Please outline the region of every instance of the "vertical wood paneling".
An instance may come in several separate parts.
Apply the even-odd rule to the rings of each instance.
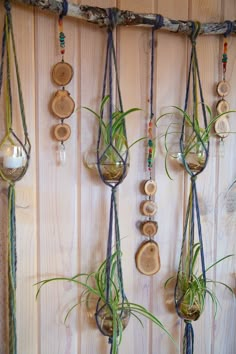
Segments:
[[[52,127],[59,122],[50,112],[50,100],[58,87],[52,83],[51,76],[52,66],[61,60],[58,48],[57,16],[48,15],[38,11],[36,18],[36,35],[35,40],[37,64],[36,72],[37,102],[37,122],[38,194],[38,215],[39,231],[38,256],[39,275],[41,279],[54,275],[72,276],[78,272],[78,211],[77,196],[80,181],[78,177],[77,128],[77,113],[67,120],[71,127],[72,133],[70,139],[65,143],[67,157],[66,164],[62,166],[58,165],[56,159],[56,144],[51,135]],[[40,353],[50,354],[57,353],[71,353],[76,352],[78,347],[77,334],[77,312],[73,312],[65,327],[64,320],[66,312],[77,300],[77,288],[65,283],[55,283],[43,289],[40,296],[40,330],[39,334],[40,340]],[[65,18],[64,23],[64,31],[66,35],[66,48],[65,59],[75,68],[75,75],[72,82],[66,87],[78,106],[77,90],[78,82],[77,61],[79,56],[78,49],[78,24]]]
[[[235,161],[235,155],[236,143],[235,134],[231,134],[224,142],[224,156],[219,156],[219,140],[217,143],[218,160],[216,172],[218,176],[216,214],[216,226],[215,255],[217,259],[229,254],[235,253],[236,245],[235,241],[236,221],[236,211],[235,206],[236,186],[235,184],[230,188],[236,176]],[[214,340],[212,344],[212,353],[232,354],[235,352],[236,344],[235,332],[236,322],[236,307],[232,294],[221,286],[218,285],[216,293],[221,305],[219,308],[214,324]],[[234,92],[234,88],[236,83],[235,67],[236,59],[235,51],[236,39],[232,36],[228,38],[228,60],[226,78],[229,82],[231,86],[231,93],[225,98],[230,104],[231,109],[236,109],[236,100]],[[235,256],[233,258],[225,261],[217,266],[215,274],[216,279],[226,282],[235,290]],[[222,20],[233,20],[236,15],[236,5],[235,1],[222,1],[222,10],[221,14]],[[232,133],[236,131],[235,113],[232,113],[229,119]],[[220,40],[218,60],[220,61],[222,54],[223,37]],[[221,79],[222,71],[220,66],[219,75],[217,79]]]
[[[140,274],[136,268],[135,263],[135,253],[143,241],[143,236],[141,236],[138,225],[143,218],[140,212],[140,205],[144,197],[140,192],[140,184],[145,178],[145,144],[141,142],[130,149],[130,170],[123,184],[119,187],[120,191],[119,194],[120,200],[119,207],[121,228],[122,246],[124,255],[123,258],[125,283],[126,295],[131,302],[140,304],[150,309],[150,296],[152,289],[152,283],[150,278]],[[137,139],[146,135],[147,104],[148,96],[148,83],[149,69],[148,65],[149,51],[150,30],[146,29],[130,28],[119,28],[119,53],[120,81],[124,107],[125,110],[134,107],[138,107],[143,108],[141,112],[130,115],[127,120],[127,129],[129,144]],[[144,329],[133,317],[123,335],[124,341],[120,349],[125,352],[127,347],[130,352],[151,352],[151,343],[150,339],[151,327],[149,322],[142,318]],[[153,12],[153,0],[145,1],[121,1],[119,3],[119,8],[142,12]]]
[[[165,152],[163,133],[165,133],[172,120],[178,124],[173,127],[172,131],[179,131],[179,117],[171,116],[164,117],[158,124],[157,129],[157,136],[160,137],[158,141],[158,147],[156,161],[156,178],[158,186],[157,196],[159,229],[157,239],[160,246],[162,268],[159,274],[154,278],[153,299],[153,307],[157,313],[166,325],[176,341],[178,346],[182,338],[181,329],[181,322],[175,312],[173,292],[173,286],[164,290],[164,283],[169,277],[174,275],[177,271],[181,247],[183,228],[185,202],[184,177],[183,169],[172,159],[168,157],[168,169],[173,181],[167,177],[165,169]],[[157,58],[155,71],[156,73],[156,109],[157,117],[163,113],[173,111],[172,105],[183,107],[186,82],[187,48],[187,41],[185,37],[181,36],[175,36],[160,32],[157,36],[157,45],[156,54]],[[179,18],[188,19],[188,4],[187,0],[181,2],[181,6],[173,6],[173,1],[158,0],[155,4],[155,13],[160,13],[177,19]],[[157,331],[154,331],[152,353],[155,353],[155,347],[165,348],[165,352],[171,354],[177,350],[166,335],[158,336]],[[171,152],[175,151],[180,134],[169,134],[167,138],[167,143]]]
[[[107,339],[102,337],[96,328],[93,317],[82,305],[70,315],[66,325],[63,321],[67,310],[78,301],[80,289],[67,283],[53,283],[42,289],[39,300],[35,301],[36,289],[32,286],[36,281],[55,275],[72,276],[79,272],[89,272],[95,269],[105,257],[108,226],[110,191],[95,174],[85,168],[83,162],[84,154],[96,145],[97,127],[93,116],[81,107],[88,106],[97,110],[101,96],[106,44],[106,30],[69,18],[64,20],[64,29],[66,36],[66,50],[65,59],[74,67],[74,76],[67,88],[76,102],[77,112],[66,122],[71,125],[72,135],[66,143],[67,160],[65,166],[59,166],[56,161],[56,143],[52,138],[52,127],[59,122],[51,115],[49,102],[53,94],[58,88],[51,80],[51,67],[61,59],[58,51],[57,16],[22,6],[12,5],[15,31],[26,113],[32,145],[32,154],[30,168],[26,176],[17,186],[17,237],[18,265],[17,310],[18,354],[77,354],[108,353]],[[137,224],[144,219],[140,214],[139,207],[144,197],[140,192],[140,183],[146,178],[145,143],[141,142],[132,148],[130,172],[118,192],[123,256],[124,278],[127,298],[148,308],[167,326],[177,342],[177,349],[160,330],[144,320],[144,328],[133,318],[123,334],[120,352],[132,354],[175,354],[181,346],[182,334],[181,322],[174,311],[172,290],[165,291],[163,287],[165,280],[175,272],[178,265],[186,200],[189,186],[188,179],[181,168],[168,159],[169,171],[174,181],[168,180],[164,166],[165,151],[164,142],[160,137],[174,117],[162,119],[157,128],[157,155],[153,171],[158,185],[156,200],[158,207],[157,220],[160,228],[155,239],[160,246],[161,271],[153,277],[142,276],[135,267],[135,252],[143,240]],[[208,264],[229,253],[235,253],[236,184],[228,191],[230,185],[236,177],[234,154],[236,141],[233,133],[225,141],[225,157],[219,157],[218,141],[214,136],[211,140],[211,155],[208,166],[198,181],[205,245]],[[143,110],[127,118],[127,127],[129,143],[146,134],[146,126],[149,115],[150,51],[151,28],[122,28],[116,30],[117,55],[124,109],[139,107]],[[178,34],[159,32],[157,36],[155,71],[154,109],[157,116],[171,110],[170,105],[183,106],[188,62],[188,39]],[[138,12],[152,12],[176,19],[198,19],[202,22],[236,18],[235,0],[212,0],[202,1],[182,0],[178,3],[171,0],[126,1],[122,0],[83,0],[84,4],[105,7],[116,7]],[[234,354],[236,346],[235,337],[235,304],[230,294],[222,288],[217,288],[217,294],[222,306],[215,321],[211,305],[208,301],[204,314],[195,325],[195,353],[214,354]],[[212,108],[216,102],[215,85],[220,78],[221,40],[217,36],[199,37],[197,49],[205,100]],[[6,227],[6,200],[5,185],[0,183],[0,214],[0,309],[2,314],[0,322],[0,354],[7,354],[6,295],[5,271],[3,265],[6,261],[5,249]],[[229,38],[229,45],[227,78],[230,82],[232,89],[228,99],[232,109],[236,107],[235,91],[235,38]],[[235,261],[232,259],[217,266],[216,271],[209,272],[209,276],[228,283],[235,288]],[[236,132],[235,113],[230,119],[232,131]],[[3,24],[3,6],[0,2],[0,32]],[[175,143],[176,137],[170,134],[170,144]]]

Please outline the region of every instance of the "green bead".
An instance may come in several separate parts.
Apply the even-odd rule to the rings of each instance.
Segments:
[[[153,144],[152,140],[148,140],[148,146],[151,147],[153,146]]]

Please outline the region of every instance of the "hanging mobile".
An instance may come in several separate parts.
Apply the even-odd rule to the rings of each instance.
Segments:
[[[66,153],[64,143],[67,139],[68,140],[71,134],[71,129],[69,125],[64,123],[64,119],[66,119],[70,117],[74,111],[75,107],[74,101],[70,95],[69,91],[65,90],[65,86],[71,82],[73,75],[73,70],[72,66],[68,63],[64,61],[65,47],[65,36],[63,28],[63,17],[67,14],[68,4],[66,0],[64,0],[62,6],[62,11],[59,17],[58,22],[59,41],[60,49],[61,57],[62,55],[61,61],[54,65],[52,72],[52,79],[55,84],[62,87],[61,89],[56,91],[51,102],[51,108],[52,112],[56,118],[61,120],[61,123],[56,125],[53,130],[54,138],[59,142],[58,151],[59,164],[64,164],[66,160]]]
[[[224,99],[230,92],[230,85],[228,81],[226,81],[226,74],[228,58],[227,51],[228,53],[228,36],[232,30],[232,21],[224,21],[227,25],[228,29],[224,35],[223,47],[222,62],[222,79],[217,85],[216,90],[219,97],[220,95],[220,99],[217,103],[216,108],[217,114],[221,115],[216,121],[214,127],[216,134],[220,139],[221,147],[222,147],[224,139],[228,136],[230,131],[230,127],[227,114],[223,114],[229,111],[230,107],[228,101]]]
[[[153,89],[154,67],[154,38],[155,30],[162,27],[163,23],[163,17],[157,14],[156,23],[152,30],[151,53],[151,69],[150,92],[150,115],[148,125],[147,169],[148,170],[149,178],[142,183],[142,191],[148,198],[140,204],[140,211],[142,215],[146,216],[146,220],[141,223],[140,231],[144,237],[148,238],[139,247],[136,253],[135,259],[136,261],[136,266],[139,272],[146,275],[155,275],[160,269],[160,263],[159,246],[153,239],[158,231],[158,223],[153,219],[157,211],[157,206],[154,200],[154,197],[157,190],[157,186],[156,182],[153,178],[153,174],[152,172],[154,155],[153,132],[153,119],[154,115],[153,110]]]

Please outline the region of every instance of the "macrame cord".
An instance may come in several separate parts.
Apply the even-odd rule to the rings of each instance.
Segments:
[[[111,188],[110,210],[106,260],[106,287],[105,296],[106,300],[105,304],[101,304],[101,299],[98,299],[95,317],[99,329],[103,335],[107,335],[100,326],[98,320],[99,313],[103,310],[104,307],[109,307],[112,316],[112,309],[109,303],[110,295],[111,297],[112,277],[112,273],[111,264],[112,254],[113,228],[115,237],[114,249],[116,253],[116,267],[118,287],[121,293],[122,302],[120,316],[121,318],[123,311],[122,306],[127,300],[124,289],[123,282],[123,277],[121,259],[120,232],[119,227],[118,213],[116,197],[117,192],[117,188],[126,176],[126,172],[128,161],[128,148],[122,155],[115,146],[113,142],[112,130],[113,118],[112,120],[113,108],[113,67],[115,74],[115,81],[118,95],[119,111],[123,113],[123,107],[119,82],[116,57],[113,36],[113,30],[116,24],[116,20],[112,9],[108,9],[110,24],[108,27],[106,56],[102,95],[104,99],[107,90],[109,94],[109,108],[108,112],[109,120],[109,143],[106,147],[102,146],[101,125],[99,125],[99,128],[97,144],[97,164],[99,173],[102,180],[105,184]],[[122,173],[119,179],[115,182],[106,181],[102,172],[102,166],[103,160],[108,150],[111,149],[119,157],[120,163],[122,166]],[[124,119],[121,124],[124,137],[127,140],[125,121]],[[109,338],[109,343],[111,346],[110,354],[113,352],[113,339],[111,335]],[[102,120],[103,118],[104,112],[102,112]]]
[[[21,179],[27,171],[29,162],[31,146],[28,136],[21,85],[17,58],[16,54],[15,41],[14,37],[10,2],[5,0],[5,14],[3,32],[0,71],[0,97],[2,94],[2,90],[4,66],[4,61],[6,56],[6,77],[5,98],[6,102],[5,125],[6,132],[0,143],[0,152],[6,143],[12,146],[18,145],[24,152],[24,165],[19,169],[18,173],[7,173],[10,171],[14,171],[14,169],[6,169],[1,164],[0,173],[1,179],[9,184],[8,191],[8,283],[9,291],[8,289],[9,322],[9,354],[17,354],[16,312],[16,270],[17,266],[16,243],[15,201],[15,182]],[[12,95],[11,76],[11,49],[13,52],[13,58],[16,75],[17,86],[21,120],[24,137],[24,141],[23,143],[16,133],[13,128],[13,120],[12,103],[13,99]]]
[[[202,112],[204,128],[207,129],[207,124],[206,111],[204,102],[199,70],[196,47],[196,42],[200,27],[200,23],[196,23],[192,22],[192,33],[190,37],[192,46],[189,70],[187,81],[184,111],[186,112],[188,106],[190,86],[190,82],[192,78],[192,91],[193,107],[191,128],[196,140],[193,144],[200,144],[201,149],[204,150],[205,160],[201,167],[198,171],[193,171],[185,156],[185,149],[187,144],[185,143],[186,133],[186,116],[183,114],[182,127],[180,141],[180,148],[183,164],[187,172],[190,176],[191,182],[190,192],[188,202],[184,227],[181,251],[174,296],[175,298],[175,304],[177,315],[185,321],[185,329],[183,343],[183,354],[193,354],[194,346],[194,333],[191,321],[184,317],[183,313],[180,312],[179,307],[184,297],[179,284],[181,276],[183,272],[183,265],[188,267],[186,276],[190,281],[193,277],[193,271],[192,266],[193,262],[195,238],[195,227],[197,224],[197,229],[199,242],[202,276],[205,285],[206,283],[205,264],[204,255],[202,233],[200,214],[196,182],[197,177],[205,168],[208,160],[209,152],[209,140],[205,141],[199,131],[198,118],[198,105],[197,96],[198,90],[200,95],[200,105]],[[188,262],[186,262],[185,251],[187,245]]]

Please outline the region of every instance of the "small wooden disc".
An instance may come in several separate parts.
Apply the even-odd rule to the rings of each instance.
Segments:
[[[55,95],[52,101],[51,105],[52,111],[56,117],[60,119],[64,119],[70,117],[74,110],[75,106],[74,100],[70,97],[70,93],[68,91],[64,90],[58,90]]]
[[[157,233],[158,229],[158,225],[157,222],[153,221],[146,221],[141,224],[141,231],[144,236],[151,237],[155,237],[153,236]]]
[[[73,76],[73,69],[71,65],[67,63],[62,61],[54,65],[53,69],[52,70],[52,78],[55,83],[60,86],[63,86],[68,84],[71,80]]]
[[[71,134],[71,130],[70,125],[62,123],[64,124],[59,124],[54,127],[54,135],[56,139],[56,140],[60,141],[64,141],[68,140]]]
[[[157,189],[157,185],[155,181],[153,180],[148,180],[144,182],[144,193],[147,195],[151,196],[155,194]]]
[[[230,129],[230,127],[228,119],[227,120],[226,116],[222,116],[215,122],[215,126],[214,126],[216,134],[221,138],[225,138],[229,135]]]
[[[217,103],[216,107],[217,113],[220,114],[227,112],[230,109],[229,104],[226,100],[222,99]]]
[[[157,210],[157,206],[155,202],[150,200],[148,200],[143,202],[142,202],[140,206],[141,213],[146,216],[154,216],[156,214]]]
[[[219,96],[223,97],[228,95],[230,91],[230,86],[228,82],[224,80],[222,81],[221,81],[217,84],[217,88],[216,89]]]
[[[149,241],[142,243],[136,253],[135,259],[136,261],[136,266],[139,272],[148,276],[156,274],[160,269],[160,262],[159,247],[157,243],[152,241]]]

